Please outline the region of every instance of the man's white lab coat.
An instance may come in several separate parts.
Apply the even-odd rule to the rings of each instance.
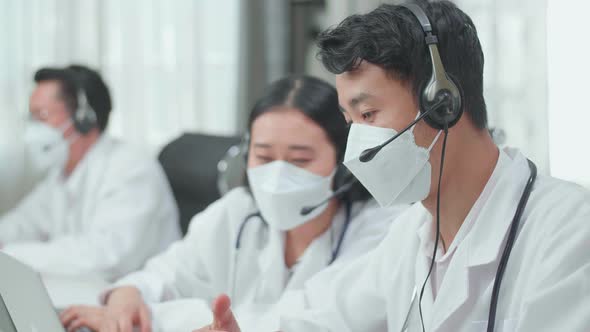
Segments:
[[[504,276],[497,306],[496,331],[557,331],[580,332],[590,331],[590,194],[581,187],[545,176],[539,176],[531,194]],[[392,227],[387,237],[376,250],[351,264],[321,293],[312,288],[305,292],[306,312],[282,317],[282,331],[401,331],[409,312],[408,331],[422,331],[417,298],[411,311],[410,304],[416,288],[418,295],[428,272],[434,236],[424,236],[424,229],[432,230],[432,218],[421,204],[416,204],[405,212]],[[468,225],[469,218],[474,219],[471,227],[454,253],[434,299],[431,281],[427,285],[422,303],[425,331],[486,331],[493,283],[512,219],[530,173],[526,158],[516,150],[500,151],[500,159],[490,180],[462,225]]]

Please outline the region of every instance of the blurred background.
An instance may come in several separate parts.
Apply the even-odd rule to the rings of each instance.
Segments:
[[[289,73],[307,73],[333,81],[332,75],[325,72],[315,57],[314,37],[323,29],[333,25],[352,13],[364,13],[387,1],[367,0],[0,0],[0,41],[3,50],[0,54],[0,173],[9,175],[0,178],[0,212],[12,203],[35,182],[37,175],[30,173],[22,153],[22,135],[35,71],[41,66],[62,66],[72,63],[84,64],[101,70],[115,101],[108,132],[156,155],[166,144],[185,132],[233,136],[243,134],[247,115],[254,100],[268,83]],[[590,121],[590,107],[584,102],[589,85],[590,69],[588,62],[589,47],[581,25],[590,9],[590,4],[582,0],[456,0],[457,4],[472,17],[478,29],[486,58],[485,87],[491,127],[501,129],[503,144],[520,147],[544,172],[590,187],[590,157],[584,128]]]

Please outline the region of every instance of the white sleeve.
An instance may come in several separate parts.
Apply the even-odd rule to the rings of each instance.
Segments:
[[[232,205],[232,198],[227,196],[234,196],[232,192],[223,198],[213,203],[204,211],[196,215],[191,221],[188,232],[184,239],[173,244],[163,253],[149,260],[144,268],[121,279],[103,293],[100,300],[104,303],[109,292],[118,287],[125,286],[133,286],[139,289],[146,302],[151,303],[189,297],[196,297],[204,299],[212,298],[218,295],[214,285],[224,282],[220,279],[227,278],[229,262],[228,242],[234,232],[229,228],[231,224],[228,220],[228,211]],[[215,256],[211,251],[215,249]]]
[[[392,207],[381,208],[373,199],[361,205],[361,212],[351,222],[339,255],[333,265],[345,264],[376,248],[387,235],[390,228],[400,214],[406,210],[410,205],[400,205]]]
[[[40,183],[14,208],[0,218],[0,249],[12,242],[25,241],[41,241],[48,232],[45,228],[47,225],[46,218],[43,214],[42,208],[47,194],[47,180]]]
[[[387,284],[383,279],[383,258],[390,250],[386,238],[376,249],[356,259],[338,272],[329,283],[325,283],[322,289],[306,286],[303,294],[296,301],[304,301],[305,311],[291,314],[281,313],[280,326],[281,331],[286,332],[321,331],[336,331],[340,332],[353,331],[381,331],[386,330],[386,304],[383,290]]]
[[[140,267],[146,258],[158,249],[154,244],[160,244],[163,227],[177,227],[177,214],[170,192],[163,187],[154,167],[155,163],[140,163],[129,167],[124,174],[119,173],[111,178],[101,189],[95,204],[95,213],[90,220],[84,222],[87,226],[81,233],[58,236],[46,242],[20,242],[6,245],[2,250],[43,273],[62,275],[77,275],[96,274],[106,280],[111,280]]]
[[[180,292],[175,282],[176,271],[180,268],[183,268],[183,261],[196,258],[196,254],[191,257],[186,257],[191,250],[192,244],[190,233],[182,240],[174,243],[164,252],[150,259],[142,270],[134,272],[120,279],[110,287],[104,290],[100,297],[100,303],[105,304],[108,296],[112,290],[125,286],[132,286],[137,288],[146,302],[151,303],[155,303],[180,297]]]
[[[516,331],[590,331],[590,228],[587,223],[590,219],[590,205],[589,200],[581,207],[563,206],[559,208],[555,208],[544,217],[552,220],[552,227],[546,227],[544,236],[538,240],[539,246],[539,253],[531,274],[535,277],[529,284],[523,300],[523,305]]]

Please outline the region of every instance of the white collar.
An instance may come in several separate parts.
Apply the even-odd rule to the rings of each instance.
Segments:
[[[507,153],[500,149],[498,159],[493,172],[480,195],[470,210],[455,237],[445,253],[441,256],[442,250],[439,248],[437,255],[437,262],[441,262],[447,260],[454,252],[467,236],[474,226],[479,216],[482,209],[490,197],[501,177],[507,170],[511,161]],[[417,233],[421,244],[420,249],[427,257],[431,259],[434,248],[435,236],[435,224],[434,219],[430,214],[426,213],[426,217],[422,225],[418,228]]]

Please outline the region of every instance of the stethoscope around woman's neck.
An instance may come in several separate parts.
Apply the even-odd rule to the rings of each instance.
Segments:
[[[245,217],[238,230],[234,247],[235,251],[234,258],[231,295],[235,297],[236,289],[238,255],[242,245],[242,237],[246,227],[251,220],[258,219],[262,222],[265,227],[269,227],[267,223],[264,219],[259,211],[249,214]],[[337,258],[339,254],[347,231],[351,220],[352,203],[348,200],[344,201],[345,209],[345,220],[336,245],[333,249],[330,260],[328,262],[327,266],[331,265]],[[340,197],[352,189],[353,185],[358,181],[353,179],[343,185],[329,196],[325,199],[315,205],[302,207],[300,214],[304,216],[329,203],[330,200]]]

